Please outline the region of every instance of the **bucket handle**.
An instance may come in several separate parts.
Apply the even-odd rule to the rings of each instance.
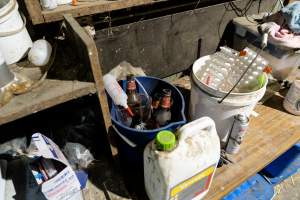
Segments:
[[[215,122],[209,117],[202,117],[202,118],[195,120],[191,122],[186,125],[185,125],[179,129],[179,133],[181,133],[179,137],[179,143],[181,143],[185,141],[188,137],[193,137],[191,136],[195,135],[199,133],[199,130],[208,129],[209,131],[213,131],[216,130],[215,126]],[[196,126],[194,126],[196,128],[193,128],[193,123],[194,124],[200,124]],[[186,129],[188,130],[185,130]]]
[[[20,14],[23,20],[23,24],[22,27],[19,28],[19,29],[12,31],[8,32],[4,32],[0,33],[0,37],[5,37],[13,35],[20,32],[25,28],[26,28],[26,23],[27,23],[25,15],[21,12],[20,13]]]
[[[127,138],[127,137],[120,133],[114,125],[112,125],[113,128],[116,133],[120,136],[122,140],[126,142],[127,144],[133,148],[135,148],[137,145]]]

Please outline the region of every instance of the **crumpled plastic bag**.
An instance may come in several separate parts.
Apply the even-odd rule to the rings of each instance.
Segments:
[[[277,45],[287,49],[296,49],[300,48],[300,35],[295,35],[294,33],[290,32],[290,30],[283,28],[274,22],[268,22],[261,25],[260,28],[262,32],[269,33],[269,41]]]
[[[67,142],[63,149],[63,152],[67,158],[70,164],[74,170],[81,169],[86,169],[91,162],[95,160],[93,156],[87,148],[82,145],[78,143],[73,143]]]
[[[111,70],[109,73],[110,74],[114,76],[117,80],[125,80],[127,76],[127,75],[131,74],[135,76],[146,76],[146,75],[142,68],[134,67],[129,63],[125,61],[122,62]]]
[[[0,155],[3,154],[14,156],[21,155],[25,154],[27,146],[27,141],[26,137],[21,137],[23,138],[16,138],[4,143],[0,145]]]

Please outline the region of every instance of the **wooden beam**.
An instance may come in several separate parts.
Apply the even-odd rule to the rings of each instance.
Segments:
[[[25,0],[26,7],[31,19],[32,23],[35,24],[40,24],[45,22],[44,18],[42,14],[42,9],[39,0]]]
[[[79,97],[87,95],[91,93],[95,93],[96,91],[94,83],[74,81],[70,81],[54,80],[46,79],[40,86],[36,88],[31,91],[21,95],[16,96],[7,104],[0,108],[0,125],[10,122],[43,110]]]
[[[45,22],[49,22],[58,21],[63,19],[63,14],[67,13],[72,15],[73,17],[77,17],[100,13],[127,8],[155,3],[164,1],[166,0],[120,0],[114,1],[98,0],[100,1],[88,2],[79,2],[77,6],[66,5],[62,5],[53,10],[48,10],[42,11],[42,13],[45,19]]]
[[[94,41],[88,34],[70,14],[64,15],[65,23],[67,27],[67,31],[70,32],[70,37],[72,37],[73,42],[77,45],[75,50],[79,51],[79,56],[85,60],[85,64],[91,67],[96,87],[101,109],[104,122],[107,134],[108,141],[110,144],[112,155],[116,156],[118,153],[114,140],[113,133],[111,130],[111,118],[110,114],[106,95],[104,87],[102,75],[101,64],[99,60],[98,52]]]

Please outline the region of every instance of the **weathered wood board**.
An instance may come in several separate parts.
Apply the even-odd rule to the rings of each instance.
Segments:
[[[262,169],[300,140],[300,118],[277,109],[281,107],[282,101],[276,101],[278,108],[273,108],[266,105],[258,105],[255,110],[260,114],[257,118],[252,118],[250,122],[250,127],[244,142],[241,147],[240,151],[237,155],[232,157],[232,160],[236,163],[225,166],[218,169],[216,175],[206,199],[210,200],[215,199],[219,199],[234,189],[250,177]],[[279,100],[281,98],[273,97]]]
[[[101,63],[99,59],[98,52],[95,44],[92,38],[78,23],[70,14],[66,14],[68,15],[64,15],[65,21],[67,28],[67,34],[74,45],[75,51],[77,51],[79,57],[84,61],[85,65],[89,66],[92,71],[95,84],[97,90],[97,94],[100,102],[101,112],[106,130],[107,136],[108,141],[110,146],[112,155],[115,157],[119,153],[115,145],[114,138],[111,125],[112,125],[111,118],[110,114],[103,81],[102,72],[102,68]]]
[[[40,5],[38,0],[25,0],[26,6],[29,14],[33,23],[34,24],[38,24],[52,22],[56,21],[63,20],[63,14],[70,14],[74,17],[78,17],[83,16],[99,13],[107,12],[126,8],[130,8],[135,6],[139,6],[151,4],[159,2],[166,1],[166,0],[123,0],[112,1],[104,0],[90,1],[86,1],[78,2],[78,6],[67,5],[63,5],[59,6],[55,9],[51,10],[43,10]]]
[[[235,163],[233,164],[225,165],[217,169],[216,173],[211,186],[210,190],[205,199],[210,200],[218,200],[233,190],[249,178],[257,173],[274,160],[285,152],[300,140],[300,117],[287,113],[282,106],[287,90],[280,90],[261,104],[256,106],[255,110],[259,115],[256,117],[250,117],[250,125],[238,155],[228,156]],[[189,77],[185,76],[173,82],[173,83],[178,86],[185,89],[190,90],[191,86]]]
[[[26,116],[40,111],[54,106],[85,95],[96,92],[95,84],[94,83],[74,81],[70,81],[56,80],[46,79],[40,86],[27,93],[16,96],[7,104],[0,109],[0,125],[19,119]]]
[[[130,62],[133,66],[142,67],[147,75],[161,77],[165,77],[184,70],[190,67],[200,54],[200,56],[209,54],[215,51],[225,28],[229,21],[237,15],[232,11],[226,11],[225,4],[211,6],[150,19],[143,20],[143,14],[138,21],[131,23],[115,27],[111,27],[97,31],[95,41],[98,49],[101,53],[101,58],[103,69],[104,74],[124,60]],[[276,1],[272,0],[267,0],[262,2],[262,8],[269,11]],[[248,14],[257,13],[257,1],[248,12]],[[241,7],[245,6],[246,1],[239,1],[235,3]]]

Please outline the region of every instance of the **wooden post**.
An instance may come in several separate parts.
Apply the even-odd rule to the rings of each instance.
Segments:
[[[40,3],[40,1],[38,0],[25,0],[26,7],[31,19],[33,24],[37,24],[44,23],[44,18],[42,14],[42,9]]]
[[[85,60],[85,63],[91,67],[96,87],[101,109],[106,130],[108,141],[110,144],[111,152],[114,158],[116,157],[118,153],[117,149],[115,145],[113,134],[114,133],[111,128],[112,127],[111,118],[110,114],[106,95],[104,87],[102,75],[101,64],[99,60],[98,52],[94,41],[91,37],[79,24],[69,13],[64,16],[66,26],[70,36],[75,44],[76,42],[76,47],[79,52],[81,58]]]

